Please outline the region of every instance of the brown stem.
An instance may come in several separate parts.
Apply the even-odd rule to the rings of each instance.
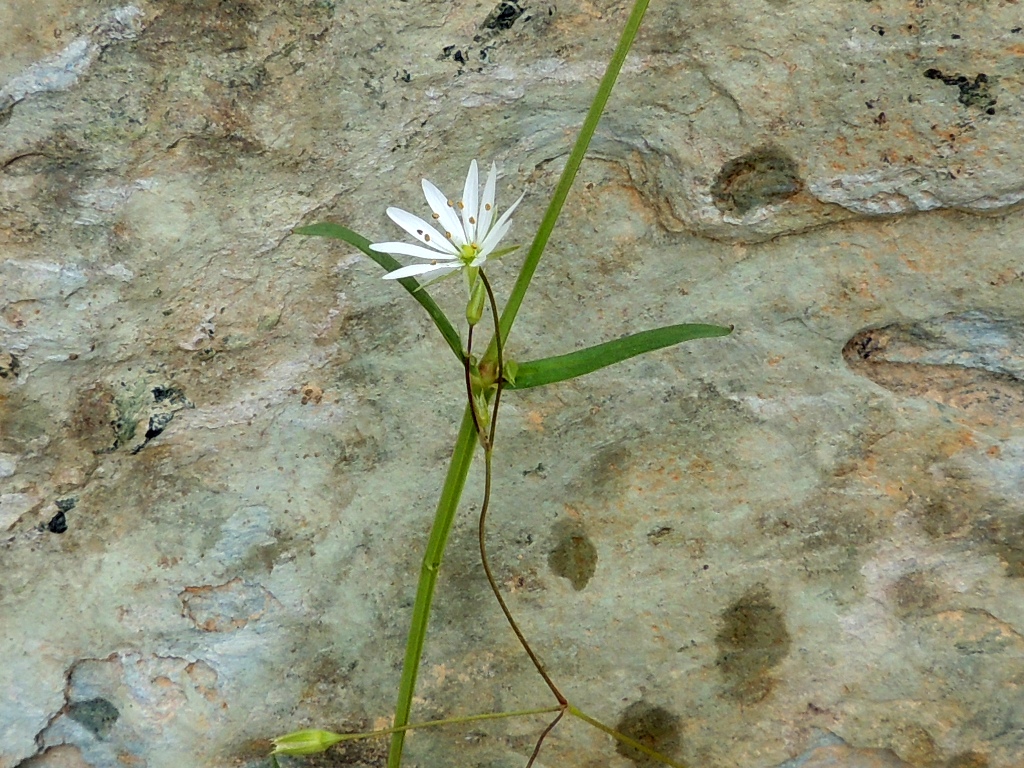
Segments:
[[[525,768],[532,768],[535,761],[538,756],[544,740],[557,724],[566,712],[566,706],[564,703],[562,708],[554,719],[545,729],[541,734],[538,739],[533,752]]]
[[[487,292],[495,324],[497,360],[498,364],[497,387],[491,419],[490,432],[485,448],[485,485],[479,520],[478,535],[482,566],[489,585],[507,621],[527,655],[561,706],[568,706],[567,700],[545,670],[543,664],[532,649],[511,613],[496,583],[490,566],[486,548],[486,521],[490,501],[492,481],[492,450],[497,422],[498,408],[503,387],[502,377],[503,355],[503,343],[500,337],[496,301],[489,283],[481,270],[480,276]]]

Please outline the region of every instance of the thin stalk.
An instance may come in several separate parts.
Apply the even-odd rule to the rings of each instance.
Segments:
[[[612,57],[600,82],[597,93],[591,105],[555,190],[554,194],[531,245],[501,316],[499,330],[488,349],[487,356],[493,355],[497,338],[507,339],[523,300],[567,197],[623,64],[636,35],[650,0],[636,0]]]
[[[342,742],[347,741],[378,738],[397,733],[426,728],[480,721],[493,720],[544,714],[558,711],[562,709],[559,704],[546,707],[505,712],[487,713],[465,716],[448,718],[409,724],[399,727],[393,727],[369,732],[340,734]]]
[[[538,672],[561,706],[567,705],[567,700],[547,672],[539,658],[532,649],[512,615],[510,610],[500,592],[490,567],[486,549],[486,518],[489,504],[491,471],[491,451],[487,450],[485,454],[485,485],[484,500],[481,510],[478,531],[479,544],[482,566],[491,589],[509,625]]]
[[[479,275],[486,291],[494,325],[495,333],[497,361],[496,379],[497,385],[488,439],[487,446],[493,446],[495,437],[498,411],[504,384],[503,377],[503,357],[504,341],[500,334],[500,324],[495,295],[490,284],[482,270]]]
[[[477,434],[471,409],[467,408],[464,413],[444,485],[440,496],[422,564],[407,643],[394,718],[394,727],[399,728],[408,725],[418,672],[428,626],[429,616],[439,569],[471,463],[477,439]],[[400,768],[405,732],[401,729],[392,735],[388,759],[388,768]]]
[[[544,741],[547,736],[564,716],[566,709],[566,704],[560,705],[560,710],[555,718],[548,725],[541,734],[537,741],[533,752],[525,768],[532,768],[539,754]]]
[[[487,293],[492,313],[497,341],[496,347],[498,368],[496,374],[497,388],[491,417],[490,432],[485,445],[485,474],[483,498],[479,517],[478,540],[482,566],[489,585],[507,621],[522,647],[539,673],[562,707],[567,706],[567,700],[548,674],[539,658],[535,653],[516,622],[499,589],[490,566],[486,546],[486,522],[490,503],[492,484],[492,456],[501,394],[503,387],[503,344],[499,334],[499,318],[495,296],[489,283],[481,271],[480,275]],[[530,762],[536,757],[536,751]],[[553,722],[545,732],[553,726]]]

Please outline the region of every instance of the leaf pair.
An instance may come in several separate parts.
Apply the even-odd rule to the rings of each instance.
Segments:
[[[521,390],[572,379],[644,353],[696,339],[725,336],[731,333],[733,328],[707,324],[678,324],[637,333],[570,353],[517,364],[514,380],[507,381],[507,389]],[[370,241],[346,227],[331,223],[319,223],[294,229],[295,234],[327,237],[344,241],[357,248],[385,270],[393,271],[402,265],[390,255],[370,250]],[[425,309],[460,362],[463,356],[461,339],[458,332],[438,305],[414,277],[397,280]]]

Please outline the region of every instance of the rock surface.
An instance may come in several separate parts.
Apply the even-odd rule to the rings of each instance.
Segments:
[[[694,766],[817,768],[1020,768],[1024,753],[1024,325],[1024,113],[1019,65],[1024,17],[1016,4],[787,1],[694,3],[653,2],[508,345],[518,360],[556,354],[662,324],[696,321],[736,325],[733,336],[671,348],[563,385],[507,395],[501,420],[489,544],[498,577],[525,630],[575,705]],[[351,247],[290,234],[298,225],[335,220],[379,242],[399,235],[383,211],[390,204],[422,213],[421,176],[454,193],[471,158],[500,164],[499,208],[526,190],[511,237],[526,244],[539,222],[629,8],[623,1],[347,3],[328,0],[152,0],[135,4],[15,0],[0,8],[0,364],[0,767],[266,765],[270,737],[308,725],[350,731],[388,725],[421,553],[461,412],[460,370],[418,306]],[[443,568],[416,708],[417,720],[541,706],[549,699],[494,606],[474,550],[481,475],[475,468]],[[517,719],[420,732],[409,739],[409,765],[523,766],[544,723]],[[644,766],[644,758],[582,724],[561,724],[547,740],[538,766]],[[337,750],[331,764],[384,765],[385,745],[368,741]],[[510,254],[491,275],[506,296],[522,256]],[[455,281],[432,289],[453,318],[462,314]]]

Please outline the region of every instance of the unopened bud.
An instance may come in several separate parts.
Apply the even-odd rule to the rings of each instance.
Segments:
[[[295,732],[273,739],[275,747],[271,755],[308,755],[323,752],[344,739],[344,735],[322,730],[310,729]]]
[[[486,298],[486,292],[482,280],[477,279],[472,286],[469,299],[466,310],[466,319],[470,326],[474,326],[481,320],[484,309]]]

